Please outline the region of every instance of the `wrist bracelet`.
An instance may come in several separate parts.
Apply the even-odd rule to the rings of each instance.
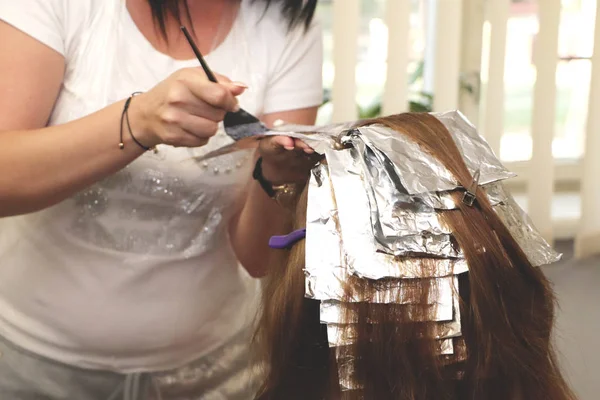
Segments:
[[[137,95],[141,94],[141,92],[135,92],[126,100],[121,117],[120,128],[120,138],[119,149],[123,150],[125,147],[123,139],[123,129],[124,121],[126,122],[129,133],[134,142],[140,147],[146,151],[154,151],[156,154],[157,150],[156,147],[147,147],[137,140],[133,133],[130,122],[128,113],[131,102],[133,98]]]
[[[253,173],[253,178],[257,181],[268,196],[272,198],[275,196],[275,191],[272,183],[264,178],[262,171],[262,165],[263,159],[261,156],[257,161]]]
[[[261,156],[257,161],[253,173],[253,177],[260,185],[266,194],[282,207],[287,208],[293,207],[296,197],[297,197],[299,185],[291,183],[286,183],[278,185],[275,185],[264,177],[262,170],[262,164],[263,160]]]

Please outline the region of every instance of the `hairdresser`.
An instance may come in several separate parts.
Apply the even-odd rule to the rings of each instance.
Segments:
[[[320,26],[312,20],[316,0],[0,0],[0,399],[97,400],[179,398],[252,399],[254,388],[248,342],[258,283],[268,256],[268,237],[285,231],[287,213],[276,197],[279,185],[303,181],[312,162],[309,149],[303,143],[280,137],[261,140],[260,148],[199,162],[189,160],[233,142],[219,127],[226,112],[242,108],[260,117],[268,127],[277,120],[313,125],[322,96],[322,51]],[[211,69],[218,73],[219,83],[210,83],[179,27],[186,25]]]

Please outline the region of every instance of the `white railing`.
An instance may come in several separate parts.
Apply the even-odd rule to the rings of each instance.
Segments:
[[[433,25],[435,34],[430,36],[434,39],[435,56],[432,60],[434,67],[433,91],[434,95],[434,110],[446,110],[459,108],[459,85],[460,81],[462,40],[461,41],[462,23],[462,0],[434,0],[429,2],[431,11],[435,10],[435,20],[430,22],[430,29]]]
[[[406,82],[406,73],[409,60],[408,56],[409,52],[408,43],[407,39],[409,30],[410,5],[410,1],[388,1],[386,5],[386,23],[388,27],[388,46],[387,69],[386,81],[384,89],[384,94],[382,98],[382,112],[387,115],[403,111],[405,111],[408,103],[408,88]],[[392,40],[395,38],[404,38],[404,40]]]
[[[594,48],[592,58],[592,73],[588,111],[585,153],[583,165],[582,188],[582,216],[575,247],[576,256],[581,257],[600,252],[600,132],[600,7],[597,3],[594,39]]]
[[[501,139],[504,127],[504,105],[505,95],[504,82],[506,47],[507,25],[511,0],[495,0],[488,3],[486,32],[489,36],[489,48],[484,56],[486,69],[481,81],[484,91],[482,109],[481,129],[485,134],[488,142],[496,154],[500,154]]]
[[[511,0],[427,0],[430,31],[428,37],[426,62],[434,96],[434,110],[462,109],[468,117],[476,123],[494,150],[499,154],[503,128],[505,89],[504,80],[507,28]],[[509,164],[510,168],[523,175],[528,188],[528,212],[544,237],[552,241],[555,235],[551,211],[555,182],[566,177],[581,182],[582,213],[580,221],[570,221],[575,230],[569,234],[576,239],[576,254],[583,257],[600,251],[600,114],[600,7],[596,7],[597,12],[592,77],[587,128],[586,155],[583,162],[563,166],[553,158],[552,149],[555,127],[556,101],[556,78],[561,4],[561,0],[538,0],[539,31],[533,59],[537,76],[534,92],[531,128],[532,136],[532,157],[530,161]],[[361,0],[333,0],[333,28],[335,77],[333,87],[333,121],[339,121],[356,119],[356,75],[357,43],[360,20]],[[406,111],[408,103],[408,85],[406,77],[408,65],[409,9],[411,0],[386,0],[389,51],[386,82],[382,99],[384,114]],[[480,74],[483,94],[475,102],[461,94],[459,84],[462,74]],[[481,33],[489,35],[489,48],[482,49]]]
[[[353,120],[356,118],[356,103],[355,98],[356,90],[355,67],[358,53],[356,44],[358,40],[358,36],[360,21],[360,0],[339,0],[333,2],[333,13],[335,21],[333,29],[334,45],[333,55],[335,76],[332,91],[332,97],[334,105],[332,118],[335,122]]]
[[[532,130],[532,155],[530,167],[531,171],[528,183],[529,193],[529,213],[544,237],[548,240],[553,238],[551,213],[551,206],[554,182],[553,168],[549,168],[554,162],[552,151],[552,143],[555,132],[556,98],[556,73],[558,58],[558,46],[561,4],[560,0],[545,0],[539,4],[539,30],[537,44],[534,53],[534,60],[537,76],[534,92]],[[500,79],[500,77],[493,77],[493,79]]]

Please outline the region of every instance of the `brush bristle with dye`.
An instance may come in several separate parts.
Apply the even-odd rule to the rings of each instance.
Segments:
[[[224,127],[226,132],[232,139],[236,141],[247,137],[264,134],[268,129],[254,116],[241,109],[241,110],[235,113],[226,113],[224,120]]]

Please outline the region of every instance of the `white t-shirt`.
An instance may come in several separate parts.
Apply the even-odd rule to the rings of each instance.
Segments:
[[[258,284],[241,269],[231,248],[226,229],[234,201],[251,175],[251,154],[245,152],[224,156],[201,165],[189,159],[232,142],[222,131],[203,148],[191,150],[159,146],[159,154],[145,154],[122,171],[58,205],[30,215],[0,219],[0,335],[33,353],[80,367],[114,370],[125,373],[175,368],[197,358],[227,341],[253,319]],[[177,61],[155,50],[137,28],[126,9],[124,0],[0,0],[0,18],[66,56],[65,80],[50,122],[58,125],[86,115],[137,91],[147,90],[180,68],[198,66],[197,60]],[[287,34],[287,25],[275,5],[265,14],[263,3],[244,0],[228,39],[205,58],[214,71],[251,86],[239,99],[243,108],[257,115],[319,105],[322,97],[321,66],[322,54],[320,26],[315,22],[305,35],[303,25]]]

